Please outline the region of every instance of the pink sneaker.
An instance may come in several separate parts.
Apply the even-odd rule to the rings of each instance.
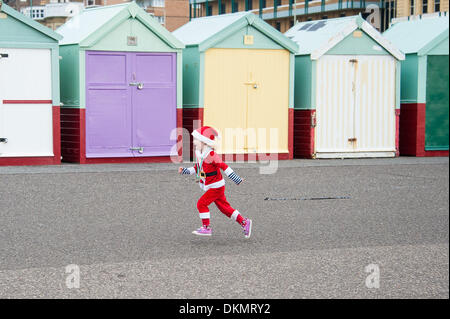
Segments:
[[[211,236],[212,232],[212,229],[209,227],[205,227],[203,226],[198,229],[193,231],[192,233],[199,236]]]
[[[252,224],[252,220],[248,218],[245,219],[245,224],[243,226],[245,238],[250,238],[251,234]]]

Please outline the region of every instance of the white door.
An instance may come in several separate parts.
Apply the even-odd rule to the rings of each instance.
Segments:
[[[390,56],[331,56],[324,56],[317,61],[316,106],[316,114],[317,124],[315,132],[315,149],[317,158],[360,157],[395,157],[395,78],[396,63],[394,58]]]
[[[52,84],[51,77],[51,49],[22,49],[0,48],[0,85],[0,157],[16,157],[53,156]]]

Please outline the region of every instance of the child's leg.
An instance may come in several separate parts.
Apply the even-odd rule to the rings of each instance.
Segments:
[[[210,222],[210,212],[208,207],[211,203],[215,201],[217,197],[217,193],[215,189],[211,189],[207,191],[200,197],[200,198],[197,203],[197,207],[199,212],[199,215],[202,220],[202,223],[204,227],[205,227],[209,226]]]
[[[214,201],[219,210],[228,217],[234,220],[241,225],[242,225],[245,219],[244,218],[239,212],[239,211],[231,207],[225,196],[224,190],[223,190],[220,197],[219,197]]]

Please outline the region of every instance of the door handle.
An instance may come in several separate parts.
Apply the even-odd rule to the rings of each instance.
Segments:
[[[258,88],[258,84],[255,82],[245,82],[244,85],[252,85],[254,89],[257,89]]]
[[[4,144],[8,143],[8,139],[6,138],[0,138],[0,143],[6,143]]]

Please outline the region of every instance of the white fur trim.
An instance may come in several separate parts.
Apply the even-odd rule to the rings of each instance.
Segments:
[[[204,153],[200,153],[200,151],[196,150],[195,151],[195,152],[197,159],[204,159],[209,155],[212,150],[209,146],[206,146],[203,152]]]
[[[206,185],[202,184],[204,183],[199,183],[200,188],[205,191],[212,188],[219,188],[223,186],[225,186],[225,180],[223,179],[217,182]]]
[[[199,133],[197,130],[195,130],[192,132],[192,136],[197,139],[206,144],[210,146],[214,146],[215,143],[216,142],[212,140]]]
[[[236,221],[236,220],[239,215],[240,214],[238,210],[235,210],[232,214],[230,218],[231,218]]]
[[[230,168],[232,167],[229,167],[223,172],[228,176],[234,171]]]
[[[210,212],[206,212],[208,213],[199,213],[200,218],[203,219],[210,219]]]

